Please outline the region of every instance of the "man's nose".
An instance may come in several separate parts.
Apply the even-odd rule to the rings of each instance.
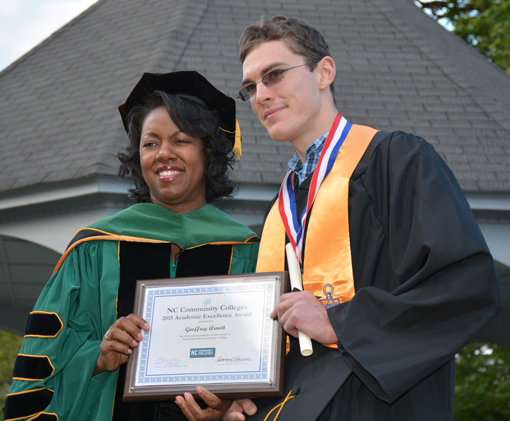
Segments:
[[[265,101],[273,96],[272,89],[264,84],[265,83],[261,82],[257,84],[257,87],[255,95],[256,102],[260,103]]]

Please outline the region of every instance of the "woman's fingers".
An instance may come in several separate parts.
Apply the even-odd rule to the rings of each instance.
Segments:
[[[111,342],[119,342],[124,344],[129,347],[136,347],[143,338],[143,336],[140,337],[141,333],[138,331],[133,334],[120,327],[116,327],[112,326],[108,331],[108,339],[105,334],[105,340]]]
[[[134,347],[144,338],[141,332],[141,329],[148,330],[149,326],[143,318],[135,314],[131,314],[126,317],[119,318],[108,330],[107,338],[105,334],[105,339],[114,340],[124,343],[129,346]]]
[[[132,313],[128,316],[119,318],[115,322],[106,332],[101,343],[100,352],[93,375],[96,375],[104,371],[114,371],[122,364],[126,363],[129,355],[132,353],[132,348],[136,347],[143,338],[141,330],[148,330],[149,326],[145,320],[138,315]]]
[[[105,371],[114,371],[122,364],[126,362],[129,356],[132,352],[131,348],[120,342],[115,340],[109,340],[103,339],[103,340],[100,346],[100,353],[93,374],[93,376]]]
[[[203,409],[197,404],[195,400],[191,394],[186,392],[184,393],[184,397],[178,396],[175,401],[177,405],[178,405],[188,421],[204,421],[206,415]]]
[[[218,410],[221,410],[225,405],[228,408],[231,402],[230,400],[223,400],[219,398],[214,394],[203,387],[198,386],[200,387],[196,387],[196,390],[201,399],[211,408]],[[228,402],[228,406],[227,405]]]
[[[196,390],[201,399],[209,406],[204,409],[200,407],[194,398],[190,393],[185,393],[184,397],[180,396],[176,397],[175,403],[178,405],[188,421],[217,421],[221,420],[224,414],[230,406],[231,401],[221,399],[203,387],[197,387]]]

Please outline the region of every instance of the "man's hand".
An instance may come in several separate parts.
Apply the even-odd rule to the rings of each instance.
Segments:
[[[339,341],[330,322],[326,309],[312,293],[308,291],[286,293],[282,295],[275,309],[271,312],[270,317],[274,318],[277,317],[279,322],[287,333],[298,338],[298,331],[300,331],[318,342],[325,344],[330,344]]]
[[[257,408],[253,402],[249,399],[239,399],[234,401],[233,401],[230,407],[223,417],[223,421],[245,421],[246,419],[243,413],[245,413],[250,416],[256,414]]]
[[[181,395],[176,397],[175,402],[183,412],[188,421],[220,421],[231,404],[231,400],[222,400],[206,389],[202,387],[196,387],[196,391],[201,398],[208,406],[208,408],[203,409],[198,405],[193,397],[190,393],[185,393],[183,398]]]

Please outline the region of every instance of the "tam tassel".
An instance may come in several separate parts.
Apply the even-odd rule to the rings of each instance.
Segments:
[[[233,150],[233,151],[239,160],[240,159],[242,155],[241,144],[241,133],[239,124],[237,120],[236,119],[235,139]]]

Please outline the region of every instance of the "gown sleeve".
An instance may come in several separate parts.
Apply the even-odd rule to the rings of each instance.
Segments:
[[[329,309],[328,314],[339,340],[339,349],[348,365],[369,390],[379,399],[391,403],[419,382],[452,359],[455,354],[472,340],[473,336],[493,319],[501,307],[499,283],[491,255],[461,189],[452,173],[430,144],[415,136],[400,132],[386,134],[367,162],[362,162],[351,178],[349,200],[351,245],[356,293],[352,300]]]
[[[6,419],[27,419],[41,412],[48,414],[45,420],[57,419],[66,420],[96,419],[109,406],[106,413],[111,415],[117,372],[107,372],[91,377],[99,354],[103,334],[116,319],[116,301],[119,273],[116,242],[104,241],[93,241],[79,245],[73,250],[60,268],[52,277],[43,290],[29,319],[23,344],[15,364],[12,387],[6,401],[5,413]]]

